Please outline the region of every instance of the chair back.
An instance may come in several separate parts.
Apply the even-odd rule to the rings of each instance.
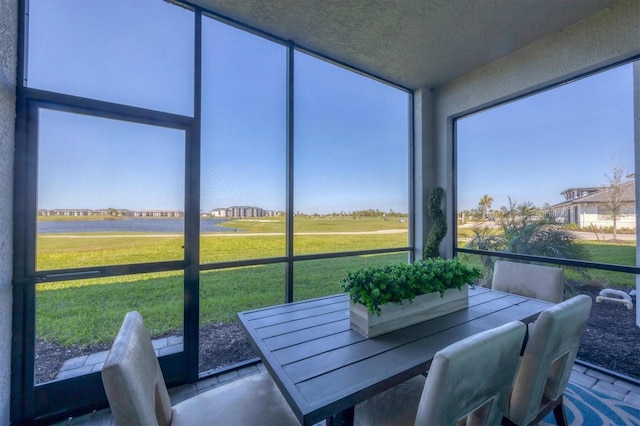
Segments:
[[[526,346],[516,378],[510,399],[507,417],[517,424],[529,424],[537,415],[544,398],[548,400],[555,400],[563,394],[567,386],[571,372],[590,311],[592,302],[590,297],[585,295],[579,295],[547,309],[541,313],[536,321]]]
[[[495,262],[492,285],[492,289],[555,303],[559,303],[563,301],[564,279],[564,269],[551,267],[499,260]]]
[[[500,424],[519,361],[519,351],[523,342],[526,328],[523,323],[515,321],[494,329],[486,331],[462,340],[447,347],[436,354],[430,368],[418,408],[415,424],[433,425],[476,424]]]
[[[108,398],[115,425],[159,425],[164,426],[171,424],[172,409],[170,400],[160,367],[152,345],[151,339],[141,316],[137,311],[127,313],[102,369],[102,376],[104,388]]]

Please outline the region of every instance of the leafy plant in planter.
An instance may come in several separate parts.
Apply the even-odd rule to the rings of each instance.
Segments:
[[[455,259],[429,258],[409,264],[394,264],[376,267],[364,268],[348,273],[346,278],[341,283],[344,291],[348,293],[352,302],[361,304],[367,307],[370,312],[380,315],[382,305],[389,303],[395,303],[402,304],[404,300],[413,301],[417,295],[439,292],[442,297],[447,289],[461,289],[466,284],[472,284],[474,280],[482,276],[480,269],[468,266]]]

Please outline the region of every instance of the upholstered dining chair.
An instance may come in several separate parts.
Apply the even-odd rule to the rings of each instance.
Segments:
[[[151,339],[141,316],[137,311],[128,312],[102,369],[102,377],[115,425],[185,425],[208,424],[233,425],[299,425],[298,421],[268,373],[254,374],[212,389],[179,403],[172,407],[162,373],[152,345]]]
[[[519,351],[523,341],[526,328],[523,323],[515,321],[493,329],[468,337],[441,350],[435,355],[427,379],[420,375],[357,405],[355,409],[355,425],[442,425],[467,424],[499,424],[504,414],[505,405],[512,385],[519,358]]]
[[[499,260],[495,262],[492,283],[492,289],[555,303],[559,303],[563,301],[564,281],[564,270],[559,268]]]
[[[566,389],[579,346],[590,312],[592,301],[589,296],[579,295],[547,309],[541,313],[536,321],[536,325],[529,337],[516,377],[503,424],[535,425],[552,410],[558,426],[567,425],[563,402],[563,394]]]

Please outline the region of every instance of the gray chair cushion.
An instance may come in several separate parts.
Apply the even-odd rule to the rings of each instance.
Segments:
[[[153,348],[151,340],[142,318],[138,312],[128,312],[102,369],[103,383],[109,402],[115,424],[128,426],[141,425],[197,425],[201,424],[238,425],[299,425],[293,412],[273,381],[267,373],[251,375],[227,384],[219,386],[180,403],[172,408],[160,367]]]
[[[134,311],[126,314],[124,321],[108,355],[107,359],[102,369],[103,384],[108,398],[115,425],[169,425],[171,421],[171,404],[162,373],[153,348],[150,337],[140,314]]]
[[[560,268],[558,268],[499,260],[495,262],[492,284],[492,289],[555,303],[559,303],[563,301],[564,279],[564,271]]]
[[[434,358],[426,380],[421,376],[412,379],[355,407],[355,422],[360,425],[405,425],[414,423],[418,425],[450,425],[457,424],[461,421],[470,424],[500,424],[519,361],[519,351],[523,341],[526,328],[524,324],[515,321],[492,330],[486,331],[462,340],[438,352]],[[419,386],[424,382],[421,392]]]
[[[572,368],[589,315],[592,302],[590,296],[580,295],[552,307],[542,312],[537,319],[525,349],[510,398],[507,416],[511,421],[519,425],[525,425],[535,419],[545,400],[557,400],[564,392],[568,383]]]

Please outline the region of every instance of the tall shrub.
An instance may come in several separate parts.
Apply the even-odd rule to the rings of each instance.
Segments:
[[[430,257],[432,258],[439,257],[439,247],[443,238],[447,232],[446,218],[441,208],[442,201],[444,196],[444,189],[437,187],[431,190],[428,202],[428,212],[433,222],[424,250],[425,257]]]

